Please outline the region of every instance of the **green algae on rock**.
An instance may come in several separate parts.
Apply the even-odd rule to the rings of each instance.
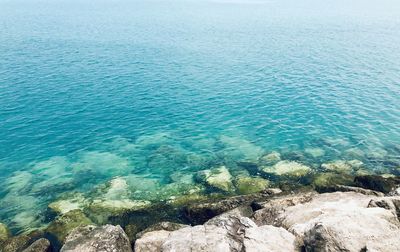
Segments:
[[[313,180],[312,185],[318,192],[331,192],[336,190],[338,185],[352,185],[353,183],[354,177],[348,174],[341,174],[330,172],[326,172],[328,173],[321,173],[316,175]]]
[[[259,192],[263,190],[269,186],[270,185],[270,181],[262,178],[260,177],[254,177],[240,176],[236,178],[234,182],[236,189],[239,194],[247,194]]]
[[[6,225],[0,222],[0,242],[6,240],[11,236],[11,232],[10,231]]]
[[[60,243],[64,242],[67,235],[76,227],[88,225],[93,223],[81,210],[77,209],[68,212],[62,215],[57,217],[56,219],[52,221],[45,231],[55,237]]]

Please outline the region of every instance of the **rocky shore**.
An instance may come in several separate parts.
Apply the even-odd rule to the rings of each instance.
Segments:
[[[108,220],[110,224],[98,225],[80,209],[69,209],[62,212],[46,228],[12,236],[6,225],[0,223],[0,252],[39,252],[60,251],[64,252],[129,251],[143,252],[148,251],[360,251],[400,251],[400,178],[396,177],[387,178],[379,176],[356,176],[353,182],[354,186],[343,185],[332,180],[314,183],[314,187],[303,187],[295,191],[275,188],[264,189],[260,192],[245,195],[203,200],[195,199],[180,207],[166,209],[164,205],[151,206],[132,212],[124,213]]]

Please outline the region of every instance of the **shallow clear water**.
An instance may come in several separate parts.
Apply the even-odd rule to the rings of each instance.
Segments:
[[[364,169],[378,173],[400,173],[400,5],[398,1],[383,0],[301,0],[130,1],[126,0],[106,1],[67,0],[47,1],[0,0],[0,220],[17,230],[40,226],[48,203],[71,191],[90,192],[93,188],[118,176],[125,176],[137,199],[164,200],[182,192],[178,184],[194,183],[190,177],[196,171],[225,163],[230,170],[240,160],[255,160],[264,153],[278,151],[288,160],[302,156],[301,162],[318,171],[323,162],[358,159],[364,162]]]

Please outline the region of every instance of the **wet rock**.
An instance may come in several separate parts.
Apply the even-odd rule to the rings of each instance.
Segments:
[[[366,176],[356,176],[354,180],[355,184],[358,186],[369,189],[382,192],[385,193],[389,193],[394,190],[396,189],[397,185],[400,185],[400,179],[399,177],[393,178],[385,178],[381,176],[375,175],[368,175]]]
[[[206,170],[200,171],[197,175],[197,179],[202,182],[209,186],[226,192],[233,191],[234,189],[232,181],[232,177],[229,171],[225,166],[223,166],[210,170]]]
[[[187,206],[191,204],[196,203],[203,202],[208,200],[208,197],[205,195],[203,194],[194,193],[190,194],[186,194],[175,197],[170,198],[167,202],[169,204],[176,207],[183,206]]]
[[[50,243],[47,239],[43,238],[40,238],[34,242],[28,247],[21,252],[49,252],[50,250]]]
[[[288,161],[284,160],[286,161],[281,161],[276,164],[272,166],[266,166],[262,169],[264,172],[279,176],[298,177],[300,177],[308,175],[311,171],[310,167],[304,165],[295,161]]]
[[[238,193],[243,194],[249,194],[259,192],[263,190],[269,186],[270,182],[270,181],[267,180],[260,177],[250,177],[240,176],[235,179],[234,183]]]
[[[1,223],[0,224],[0,242],[1,242],[8,239],[11,235],[11,234],[8,228],[5,224]]]
[[[295,240],[295,236],[283,228],[279,227],[275,227],[270,225],[265,225],[258,227],[252,227],[245,230],[244,241],[244,251],[252,252],[265,251],[271,252],[275,252],[288,251],[286,252],[295,251],[299,251]]]
[[[76,210],[72,210],[63,215],[62,215],[58,217],[52,222],[50,224],[46,229],[46,232],[53,236],[62,244],[65,240],[65,239],[70,232],[77,227],[84,226],[91,224],[92,224],[92,221],[86,217],[84,213],[81,210],[77,209]]]
[[[99,227],[89,225],[84,227],[79,227],[73,230],[68,236],[64,245],[61,249],[61,252],[80,252],[84,251],[87,252],[110,251],[132,252],[131,246],[128,237],[120,226],[107,225]]]
[[[338,190],[338,185],[352,185],[353,183],[354,177],[350,175],[346,174],[341,174],[330,172],[326,173],[320,173],[315,176],[313,181],[312,184],[316,191],[321,192],[319,193],[328,192],[333,192]]]
[[[280,161],[281,161],[281,154],[275,151],[270,153],[269,153],[263,156],[259,159],[259,163],[262,165],[273,165]]]
[[[131,199],[132,197],[132,193],[129,187],[125,178],[120,177],[116,177],[108,182],[102,187],[100,187],[96,193],[97,195],[88,205],[84,210],[86,214],[98,224],[103,224],[110,223],[112,219],[123,218],[127,214],[149,207],[151,203],[148,201]]]

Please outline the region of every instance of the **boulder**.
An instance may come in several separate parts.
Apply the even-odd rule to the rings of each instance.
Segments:
[[[85,215],[81,210],[77,209],[69,211],[65,214],[58,217],[53,221],[50,224],[46,229],[46,232],[52,236],[54,236],[61,244],[64,243],[65,239],[70,232],[77,227],[92,224],[92,221],[88,218]]]
[[[50,250],[50,244],[49,240],[48,240],[44,238],[40,238],[34,242],[27,248],[22,251],[23,252],[49,252]]]
[[[365,249],[373,251],[396,251],[400,246],[400,241],[398,238],[400,235],[400,224],[394,214],[390,211],[383,208],[368,208],[369,202],[373,199],[378,199],[379,197],[352,192],[335,192],[316,195],[309,202],[288,207],[276,217],[280,220],[280,225],[304,241],[305,251],[365,251]]]
[[[90,225],[83,227],[79,227],[73,230],[67,237],[64,245],[61,249],[61,252],[96,252],[103,251],[128,252],[132,252],[131,246],[128,237],[120,226],[107,225],[99,227]]]
[[[363,164],[363,162],[359,160],[352,160],[348,161],[342,160],[337,160],[329,163],[325,163],[321,165],[321,168],[325,169],[325,170],[330,172],[345,173],[351,173],[361,168]]]
[[[197,179],[207,185],[213,188],[215,188],[226,192],[233,191],[234,189],[232,181],[232,176],[229,171],[224,165],[220,167],[209,170],[204,170],[199,172],[197,176]]]
[[[249,252],[261,252],[265,251],[272,252],[278,252],[285,251],[290,252],[299,251],[295,240],[295,236],[283,228],[269,225],[263,225],[265,226],[246,228],[245,232],[243,244],[244,244],[244,251]]]

